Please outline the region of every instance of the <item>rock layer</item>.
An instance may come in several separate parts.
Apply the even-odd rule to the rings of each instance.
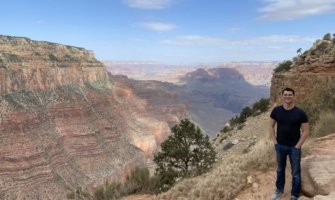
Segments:
[[[298,57],[296,61],[293,64],[292,69],[286,72],[274,73],[271,82],[271,102],[280,102],[281,92],[285,87],[290,87],[296,90],[296,96],[299,101],[311,104],[320,103],[318,98],[321,94],[326,93],[330,93],[334,89],[335,75],[335,48],[334,44],[330,44],[325,46],[320,45],[322,42],[319,45],[318,47],[314,46],[308,51],[302,55]],[[329,43],[324,40],[322,41],[324,42]],[[317,52],[315,48],[319,49]]]
[[[1,113],[0,133],[0,158],[1,162],[0,169],[0,199],[64,199],[68,191],[79,186],[83,187],[101,182],[105,179],[114,179],[121,176],[124,171],[133,166],[145,164],[145,154],[128,139],[129,128],[126,123],[127,120],[122,116],[127,114],[120,109],[112,94],[100,94],[88,89],[83,97],[77,96],[75,101],[64,102],[55,97],[56,103],[40,104],[36,107],[24,107],[19,108],[2,98],[2,104],[10,111]],[[64,95],[64,93],[55,93],[55,95]]]
[[[159,115],[154,115],[147,111],[152,109],[146,100],[136,96],[131,89],[124,85],[109,80],[105,67],[95,59],[92,52],[80,48],[45,42],[39,42],[24,38],[0,36],[0,199],[66,199],[66,194],[77,187],[88,187],[93,188],[98,184],[102,184],[104,180],[115,180],[122,181],[132,168],[136,166],[145,165],[147,160],[170,132],[169,127],[178,120],[184,111],[177,115],[171,111],[174,107]]]
[[[0,36],[0,94],[9,93],[19,90],[26,89],[49,89],[57,86],[69,84],[82,84],[86,82],[91,82],[108,79],[106,70],[103,64],[95,59],[93,52],[81,48],[52,43],[48,42],[34,41],[27,38],[6,36]]]

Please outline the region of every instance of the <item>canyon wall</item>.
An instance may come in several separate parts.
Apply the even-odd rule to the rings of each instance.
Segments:
[[[335,87],[335,52],[334,43],[324,40],[318,40],[309,50],[295,59],[290,70],[276,73],[274,73],[271,82],[271,87],[270,91],[271,95],[271,101],[277,103],[281,102],[281,91],[286,87],[292,87],[296,92],[297,102],[310,104],[310,105],[323,103],[319,97],[329,93],[329,96],[333,94]]]
[[[122,181],[133,167],[146,165],[147,161],[170,132],[170,126],[176,123],[183,114],[166,111],[158,117],[147,111],[153,109],[146,99],[140,98],[128,87],[110,79],[104,66],[94,58],[93,53],[84,49],[52,43],[34,41],[24,38],[5,36],[0,36],[0,165],[0,199],[66,199],[66,194],[77,187],[88,188],[92,189],[106,180]]]
[[[103,64],[95,59],[93,52],[81,48],[53,43],[37,41],[34,41],[27,38],[7,36],[0,36],[0,92],[1,94],[13,92],[22,89],[48,89],[53,88],[56,86],[70,84],[82,84],[86,82],[92,82],[102,80],[107,80],[107,73]]]

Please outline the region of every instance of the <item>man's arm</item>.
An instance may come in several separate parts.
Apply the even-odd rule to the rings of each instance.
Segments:
[[[274,144],[277,144],[277,141],[275,135],[275,127],[276,121],[274,119],[270,118],[270,130],[269,128],[270,137]]]
[[[309,128],[309,124],[308,122],[306,123],[302,123],[301,128],[302,130],[300,139],[296,145],[295,148],[296,148],[300,149],[303,144],[309,135],[310,133]]]

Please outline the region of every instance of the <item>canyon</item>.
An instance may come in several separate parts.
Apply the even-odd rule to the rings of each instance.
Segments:
[[[269,136],[268,130],[270,109],[281,103],[281,92],[284,87],[292,87],[296,92],[296,103],[308,112],[311,128],[311,135],[302,148],[303,154],[302,163],[302,190],[299,199],[306,200],[329,200],[334,199],[334,149],[333,145],[335,136],[335,130],[333,126],[334,120],[334,103],[335,97],[334,93],[335,45],[334,37],[331,41],[323,39],[317,40],[311,48],[293,59],[290,67],[274,73],[271,82],[271,106],[267,112],[249,118],[239,127],[227,132],[222,132],[213,139],[213,144],[216,148],[218,153],[218,161],[211,171],[200,176],[188,178],[180,181],[168,191],[157,196],[159,200],[182,199],[218,199],[227,200],[231,199],[240,200],[262,200],[269,199],[275,190],[276,162],[274,145]],[[286,200],[290,199],[290,169],[287,165],[287,183],[285,187],[284,195],[282,199]],[[322,121],[325,111],[332,111],[328,121]]]
[[[334,97],[334,72],[335,54],[333,43],[321,40],[303,54],[298,56],[289,70],[276,73],[272,76],[268,67],[260,68],[250,65],[245,69],[239,62],[226,66],[191,68],[181,70],[178,76],[171,76],[174,81],[136,80],[124,75],[110,74],[103,63],[95,59],[93,52],[82,48],[41,41],[34,41],[27,38],[0,35],[0,199],[65,199],[68,193],[77,187],[86,188],[90,191],[105,181],[122,181],[133,167],[147,165],[160,144],[170,133],[170,127],[183,118],[191,118],[213,138],[227,117],[238,113],[242,107],[250,105],[259,98],[268,96],[268,81],[271,76],[270,97],[273,105],[280,102],[280,94],[282,87],[291,86],[297,91],[298,104],[311,108],[310,112],[321,104],[332,109]],[[271,168],[274,158],[268,155],[273,149],[266,136],[266,124],[268,112],[248,120],[240,130],[235,129],[231,132],[218,134],[212,140],[219,154],[219,161],[211,172],[200,177],[182,181],[168,192],[156,197],[160,199],[168,199],[174,197],[197,198],[219,195],[223,200],[237,196],[241,199],[245,197],[266,198],[270,195],[269,191],[258,190],[260,185],[273,185],[273,179],[266,183],[270,174],[263,171]],[[332,135],[317,140],[312,149],[322,152],[317,155],[312,154],[304,160],[303,165],[307,177],[313,177],[318,162],[333,163],[333,151],[329,150],[334,139]],[[322,195],[326,198],[332,198],[334,191],[332,179],[327,179],[327,191],[319,189],[324,185],[315,185],[313,181],[303,189],[306,199],[312,198],[317,199]],[[261,180],[247,184],[248,175],[265,177],[265,182]],[[327,165],[321,171],[327,178]],[[144,75],[150,74],[150,68],[146,68]],[[251,165],[256,171],[245,167]],[[261,73],[253,75],[258,69]]]
[[[179,65],[167,66],[156,63],[127,62],[114,64],[110,62],[105,62],[111,74],[113,80],[118,80],[131,87],[135,94],[147,100],[153,105],[162,102],[170,101],[170,104],[175,101],[179,105],[183,105],[188,112],[190,117],[203,131],[206,134],[213,138],[226,123],[231,118],[239,114],[244,107],[251,105],[260,99],[269,97],[269,85],[272,74],[274,63],[270,62],[250,63],[229,63],[216,67],[212,67],[196,65],[181,66]],[[170,81],[161,81],[160,76],[156,76],[161,69],[163,74],[170,73],[165,78],[170,77]],[[118,73],[123,73],[128,75],[118,75]],[[161,111],[157,105],[156,107],[157,111]],[[183,70],[184,74],[179,73]],[[139,80],[134,79],[139,78]]]
[[[153,115],[148,112],[152,107],[147,101],[137,97],[129,87],[116,81],[112,83],[104,65],[95,59],[93,52],[81,48],[41,41],[34,41],[27,38],[7,36],[0,36],[0,195],[0,199],[66,199],[66,194],[78,187],[92,189],[106,180],[122,180],[133,167],[145,165],[159,145],[169,134],[170,125],[187,116],[185,109],[180,107],[177,112],[173,109]]]

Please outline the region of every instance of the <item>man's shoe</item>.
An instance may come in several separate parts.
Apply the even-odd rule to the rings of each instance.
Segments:
[[[291,200],[298,200],[298,197],[294,196],[291,196]]]
[[[271,200],[278,200],[282,197],[283,193],[281,192],[276,191],[271,197]]]

